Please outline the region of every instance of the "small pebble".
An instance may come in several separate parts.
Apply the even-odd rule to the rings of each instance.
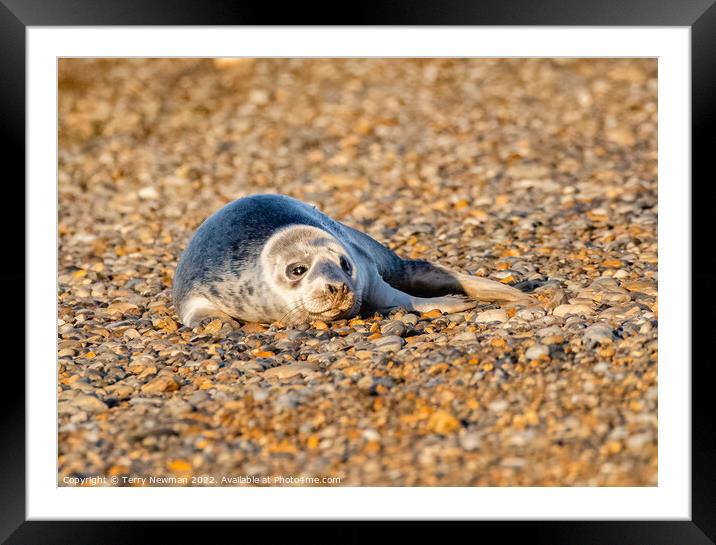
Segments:
[[[398,336],[394,335],[390,335],[373,340],[373,343],[376,349],[382,352],[394,352],[400,350],[405,343],[405,340]]]
[[[475,323],[506,322],[509,318],[506,311],[502,309],[492,309],[494,310],[489,310],[478,313],[475,319]]]
[[[404,315],[399,319],[406,324],[411,325],[416,325],[419,320],[418,316],[409,313]]]
[[[570,315],[577,315],[588,316],[594,314],[594,310],[591,306],[584,304],[564,304],[557,307],[553,310],[553,315],[562,317]]]
[[[103,401],[92,395],[79,394],[71,402],[73,406],[81,410],[93,413],[105,411],[108,407]]]
[[[591,347],[605,343],[611,343],[614,339],[613,329],[607,324],[601,323],[597,323],[589,326],[585,329],[582,335],[583,341],[587,346]]]
[[[281,379],[291,378],[297,375],[305,376],[316,371],[317,366],[307,363],[299,363],[301,362],[273,367],[263,372],[264,378],[275,377]]]
[[[179,382],[173,375],[167,374],[160,374],[142,387],[141,389],[142,393],[149,394],[154,394],[166,392],[171,392],[179,389]]]
[[[526,358],[529,360],[535,360],[545,356],[549,356],[549,347],[541,344],[536,344],[529,348],[525,353]]]
[[[479,449],[482,441],[481,435],[475,432],[467,432],[459,437],[459,442],[461,447],[467,451],[474,451]]]
[[[383,336],[394,336],[403,337],[407,330],[406,326],[403,322],[399,321],[391,321],[381,327],[380,331]]]

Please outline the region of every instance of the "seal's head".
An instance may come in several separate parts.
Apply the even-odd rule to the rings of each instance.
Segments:
[[[283,299],[285,307],[281,321],[288,323],[300,323],[319,319],[334,320],[354,315],[359,311],[362,302],[365,278],[361,278],[360,269],[356,264],[355,256],[332,235],[318,228],[302,225],[292,225],[277,232],[269,239],[263,249],[260,260],[263,277],[278,297]]]

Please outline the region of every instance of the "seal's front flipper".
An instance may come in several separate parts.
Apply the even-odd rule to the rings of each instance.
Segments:
[[[377,273],[372,280],[364,301],[363,305],[366,310],[376,310],[380,312],[385,312],[391,309],[400,307],[412,311],[425,312],[436,309],[448,313],[460,312],[476,307],[476,302],[464,296],[454,295],[424,298],[411,295],[396,289],[383,280]]]
[[[446,296],[424,298],[411,296],[412,309],[421,312],[426,312],[437,309],[445,313],[454,313],[469,310],[473,308],[477,305],[476,301],[463,296],[455,295],[448,295]]]
[[[493,280],[455,272],[441,266],[424,261],[404,260],[403,265],[403,274],[397,283],[391,279],[392,285],[411,294],[419,296],[439,296],[447,294],[463,294],[475,300],[489,302],[514,302],[529,303],[533,301],[529,295],[515,288]]]
[[[194,296],[182,303],[181,308],[177,310],[181,322],[185,325],[191,328],[195,328],[208,319],[214,319],[218,318],[225,322],[230,324],[234,329],[238,329],[241,325],[235,320],[203,296]]]

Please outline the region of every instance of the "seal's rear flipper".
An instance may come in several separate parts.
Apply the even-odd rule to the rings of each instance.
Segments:
[[[467,295],[481,301],[496,302],[503,302],[530,303],[534,302],[533,298],[527,294],[511,286],[495,281],[484,278],[471,276],[463,274],[453,273],[457,274],[458,280]]]
[[[438,265],[424,261],[404,260],[403,265],[403,274],[396,282],[392,277],[389,282],[396,288],[416,296],[429,297],[441,296],[448,294],[463,294],[473,299],[488,302],[515,302],[530,303],[534,300],[527,294],[511,286],[496,281],[455,272]]]

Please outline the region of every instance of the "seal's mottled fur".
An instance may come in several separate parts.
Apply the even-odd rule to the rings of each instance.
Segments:
[[[181,321],[191,326],[204,316],[217,315],[244,321],[275,321],[299,322],[321,317],[329,319],[354,315],[361,311],[382,310],[397,306],[418,310],[433,308],[453,312],[474,306],[474,300],[504,301],[527,301],[530,297],[514,288],[489,280],[453,272],[425,261],[405,260],[367,235],[335,221],[315,208],[295,199],[282,195],[254,195],[229,203],[201,224],[182,255],[174,276],[174,296],[176,309]],[[285,266],[293,259],[306,263],[308,271],[302,279],[287,278]]]

